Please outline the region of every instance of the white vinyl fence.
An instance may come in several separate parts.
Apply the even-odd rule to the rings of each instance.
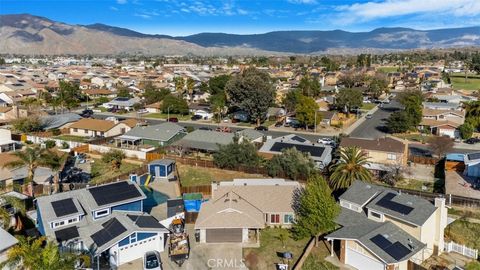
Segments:
[[[455,252],[463,255],[470,258],[477,259],[478,257],[478,250],[476,249],[469,248],[464,245],[461,245],[454,242],[446,242],[445,245],[445,251],[448,252]]]

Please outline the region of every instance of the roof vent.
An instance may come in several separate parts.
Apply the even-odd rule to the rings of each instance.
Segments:
[[[407,201],[407,205],[413,205],[413,203],[409,201],[408,203]]]
[[[369,189],[371,188],[371,185],[366,185],[366,188]]]

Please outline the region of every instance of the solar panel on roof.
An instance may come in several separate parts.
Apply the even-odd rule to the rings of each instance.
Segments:
[[[54,211],[57,217],[60,217],[75,213],[79,212],[78,211],[72,199],[71,198],[67,198],[67,199],[60,200],[51,202]]]
[[[369,239],[379,247],[384,250],[393,244],[386,238],[383,235],[379,234]]]
[[[91,236],[92,240],[96,243],[97,246],[101,246],[105,244],[121,234],[127,230],[116,218],[113,218],[102,224],[102,226],[105,228],[101,230],[92,235]]]
[[[131,215],[127,215],[138,227],[143,228],[164,228],[164,226],[159,223],[154,217],[150,216]]]
[[[305,139],[299,136],[293,136],[291,139],[299,142],[303,142],[302,143],[306,141]]]
[[[280,152],[285,149],[294,148],[295,148],[299,151],[304,153],[308,153],[312,156],[317,157],[321,157],[325,149],[324,147],[320,146],[306,145],[302,145],[292,144],[280,142],[275,142],[270,149],[270,151],[279,152]]]
[[[396,242],[385,250],[385,251],[397,261],[403,258],[410,253],[410,250],[401,243],[397,241],[398,242]]]
[[[131,199],[138,197],[141,197],[141,194],[135,186],[135,185],[129,183],[125,181],[120,182],[92,188],[88,189],[97,204],[100,206]]]
[[[58,242],[62,242],[65,241],[79,237],[79,233],[77,228],[78,227],[74,226],[72,227],[71,227],[55,231],[55,235]]]
[[[380,206],[387,209],[400,213],[404,215],[408,215],[415,208],[405,205],[392,201],[392,200],[396,195],[396,194],[389,192],[376,203],[376,205]]]
[[[470,153],[472,154],[468,154],[469,161],[470,160],[480,159],[480,153]]]

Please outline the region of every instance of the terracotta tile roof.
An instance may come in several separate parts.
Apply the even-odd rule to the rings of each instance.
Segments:
[[[356,146],[361,148],[361,149],[378,151],[387,152],[404,153],[405,149],[404,143],[394,139],[390,138],[382,138],[370,140],[370,139],[351,138],[347,137],[348,138],[343,138],[340,144],[341,147],[352,147]]]
[[[76,122],[71,125],[70,128],[84,129],[96,131],[105,132],[111,129],[118,124],[114,123],[116,122],[105,120],[97,119],[83,118]]]

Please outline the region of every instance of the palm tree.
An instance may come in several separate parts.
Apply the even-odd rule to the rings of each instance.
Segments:
[[[57,245],[43,237],[36,239],[31,238],[19,237],[19,243],[7,252],[7,260],[0,264],[0,269],[6,268],[9,269],[23,269],[27,270],[46,269],[54,270],[73,269],[75,268],[75,262],[79,259],[83,259],[83,256],[77,256],[71,253],[60,252]]]
[[[371,181],[372,175],[364,166],[368,163],[368,156],[357,147],[349,147],[341,149],[340,154],[340,159],[338,163],[333,166],[333,172],[330,177],[330,181],[331,185],[335,190],[344,188],[348,188],[355,180],[365,181],[367,182]]]
[[[24,201],[12,196],[1,196],[0,200],[3,201],[3,205],[10,205],[14,208],[16,212],[21,214],[24,215],[26,211],[26,207],[25,206]],[[0,207],[0,223],[4,229],[8,229],[10,226],[12,218],[11,213],[4,207]],[[13,216],[14,219],[18,218],[15,216]],[[18,224],[18,222],[15,223]]]
[[[58,155],[58,154],[50,150],[45,153],[43,158],[40,164],[49,168],[53,171],[54,175],[54,192],[55,194],[58,190],[59,177],[59,173],[65,163],[67,156],[67,155],[63,153],[64,154]]]
[[[45,150],[39,146],[35,146],[33,147],[27,147],[24,151],[20,151],[13,153],[18,158],[5,164],[4,163],[4,167],[11,168],[16,168],[26,166],[28,170],[28,175],[25,180],[25,184],[29,184],[33,181],[34,173],[37,168],[45,157]],[[31,196],[33,196],[33,186],[31,186]]]
[[[186,82],[186,86],[187,86],[188,93],[190,97],[191,98],[193,94],[193,90],[195,86],[195,80],[191,79],[193,78],[188,78]]]

